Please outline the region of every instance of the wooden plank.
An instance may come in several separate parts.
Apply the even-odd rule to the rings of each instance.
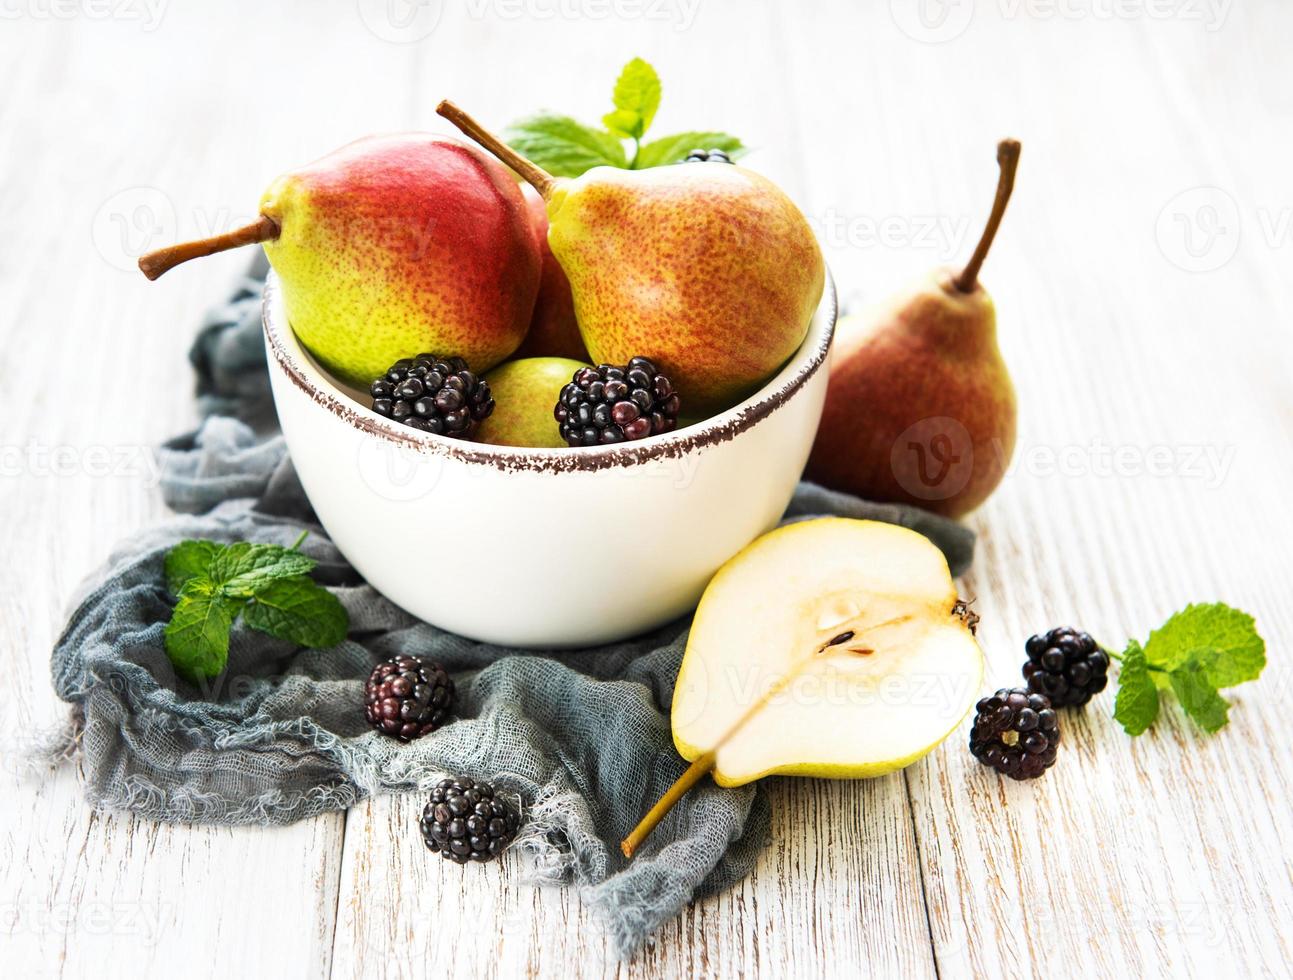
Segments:
[[[557,976],[575,969],[581,975],[663,976],[812,975],[828,962],[839,975],[934,976],[917,859],[897,861],[892,856],[916,853],[902,775],[861,783],[783,779],[770,783],[774,812],[772,843],[750,878],[728,892],[697,902],[661,931],[654,943],[627,964],[617,963],[600,923],[582,904],[574,890],[538,889],[516,883],[526,870],[510,855],[500,863],[463,868],[423,851],[416,832],[423,802],[416,794],[378,799],[351,809],[347,825],[333,976],[360,977],[378,961],[400,976],[432,974],[451,969],[472,975]]]
[[[263,184],[280,170],[373,125],[397,128],[407,118],[409,61],[382,46],[347,62],[347,38],[308,4],[267,8],[248,2],[209,10],[169,5],[156,32],[119,21],[7,19],[0,37],[0,65],[9,95],[0,105],[0,169],[7,192],[1,197],[0,282],[6,314],[0,319],[7,469],[0,490],[9,560],[0,572],[0,660],[17,703],[3,719],[3,741],[21,748],[67,713],[50,688],[47,660],[67,601],[80,578],[102,562],[117,539],[165,517],[148,463],[151,446],[195,422],[185,355],[199,317],[249,256],[221,256],[150,285],[128,267],[137,251],[177,235],[200,235],[253,211]],[[27,777],[7,771],[1,779],[0,902],[6,912],[6,968],[16,976],[129,976],[183,969],[222,975],[326,975],[330,964],[343,817],[339,813],[284,829],[173,827],[88,810],[73,771]],[[302,87],[299,60],[310,56],[341,65],[329,76]],[[79,399],[69,403],[58,378],[78,377]],[[91,454],[102,449],[111,457],[105,473]]]

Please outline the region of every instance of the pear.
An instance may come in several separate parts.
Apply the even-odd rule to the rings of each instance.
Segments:
[[[547,448],[566,448],[566,444],[553,413],[563,386],[571,381],[575,373],[589,365],[572,359],[552,357],[536,357],[507,361],[485,376],[495,402],[495,410],[480,425],[475,437],[476,442],[507,446]]]
[[[532,186],[524,183],[521,188],[531,219],[541,257],[541,273],[538,294],[528,332],[514,356],[518,358],[551,357],[575,359],[586,362],[590,360],[579,330],[569,281],[552,252],[547,240],[548,222],[546,202]]]
[[[593,361],[620,364],[637,355],[651,357],[671,379],[691,411],[707,415],[725,409],[756,390],[799,348],[823,292],[825,269],[820,249],[804,216],[782,190],[764,177],[734,165],[715,163],[684,164],[641,170],[595,167],[576,178],[554,178],[501,142],[453,104],[442,101],[437,111],[505,162],[538,190],[547,203],[549,245],[569,280],[581,336]]]
[[[739,786],[774,773],[833,778],[865,778],[892,772],[920,759],[952,733],[975,702],[982,682],[984,658],[972,632],[977,619],[959,599],[942,551],[917,532],[891,524],[841,518],[824,518],[789,524],[760,537],[721,568],[705,589],[693,622],[673,698],[671,722],[675,747],[691,765],[621,846],[629,857],[677,800],[707,773],[721,786]]]
[[[978,281],[978,273],[997,232],[1012,191],[1020,150],[1019,142],[1007,139],[998,145],[1000,173],[996,197],[987,225],[969,263],[959,273],[942,268],[870,317],[841,319],[836,338],[824,411],[805,474],[809,480],[871,500],[912,503],[949,517],[959,517],[979,506],[1003,479],[1015,446],[1017,415],[1015,390],[997,343],[995,307],[987,291]]]
[[[475,372],[484,372],[511,354],[524,338],[538,289],[541,261],[529,215],[515,180],[494,160],[458,140],[417,133],[362,138],[309,165],[275,179],[263,196],[257,222],[228,234],[143,255],[139,266],[151,280],[188,259],[259,241],[282,282],[283,296],[291,325],[307,349],[337,378],[363,388],[398,359],[424,351],[465,358]]]

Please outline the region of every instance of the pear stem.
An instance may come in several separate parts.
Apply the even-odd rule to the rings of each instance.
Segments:
[[[139,268],[150,281],[154,281],[172,268],[187,261],[232,249],[277,238],[281,230],[277,223],[263,214],[257,221],[224,234],[208,238],[174,245],[150,252],[140,257],[138,261]]]
[[[711,752],[698,757],[650,810],[628,836],[621,842],[621,850],[626,858],[631,859],[637,849],[679,800],[715,766],[715,754]]]
[[[459,130],[492,153],[515,171],[538,191],[545,201],[549,200],[556,184],[556,178],[514,150],[480,124],[472,117],[447,99],[439,103],[436,112],[454,124]]]
[[[1012,193],[1022,145],[1018,140],[1006,139],[998,143],[997,158],[1000,168],[1000,173],[993,206],[984,231],[968,263],[952,284],[962,293],[971,293],[976,287],[978,274],[996,235]]]
[[[717,749],[723,746],[776,696],[783,692],[813,660],[838,647],[869,632],[906,621],[909,616],[899,616],[862,628],[845,630],[824,641],[775,683],[763,696],[752,703],[717,742],[715,748],[697,758],[639,823],[620,846],[625,857],[631,859],[635,851],[675,804],[715,765]],[[850,650],[870,654],[871,650]]]

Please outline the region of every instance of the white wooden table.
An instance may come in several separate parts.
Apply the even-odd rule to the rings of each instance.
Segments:
[[[1187,601],[1223,599],[1256,613],[1273,661],[1262,681],[1238,692],[1229,728],[1205,738],[1169,708],[1157,728],[1133,743],[1111,719],[1110,692],[1068,726],[1059,765],[1036,784],[1008,784],[972,761],[961,733],[908,771],[864,783],[773,780],[774,841],[747,882],[688,909],[630,964],[617,964],[575,893],[518,886],[515,859],[462,873],[409,843],[419,800],[389,797],[281,830],[164,826],[86,808],[74,769],[0,776],[0,961],[10,976],[267,976],[504,974],[951,976],[1288,974],[1293,948],[1289,735],[1290,545],[1293,199],[1293,74],[1287,64],[1293,8],[1279,0],[1242,4],[957,1],[917,4],[695,0],[462,0],[282,3],[115,0],[110,4],[14,0],[0,7],[0,521],[7,560],[0,565],[0,719],[7,761],[65,716],[48,683],[48,654],[72,589],[124,534],[163,518],[148,448],[194,422],[185,352],[199,316],[246,259],[225,255],[148,284],[129,268],[145,246],[224,229],[249,217],[268,178],[367,131],[442,127],[432,107],[448,95],[495,125],[543,105],[596,120],[620,63],[639,53],[657,65],[667,86],[658,129],[726,127],[759,148],[748,162],[785,185],[818,224],[843,294],[853,305],[885,295],[932,264],[965,257],[991,197],[996,139],[1015,134],[1025,143],[1018,192],[983,278],[998,299],[1002,343],[1019,386],[1023,429],[1013,474],[973,522],[982,544],[962,593],[976,597],[991,685],[1015,681],[1028,633],[1072,621],[1112,641],[1145,632]]]

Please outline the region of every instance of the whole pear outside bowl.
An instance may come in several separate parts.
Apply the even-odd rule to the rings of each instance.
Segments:
[[[637,442],[578,449],[531,449],[486,445],[420,432],[369,411],[370,398],[332,378],[300,345],[288,323],[279,282],[271,272],[264,298],[264,327],[273,394],[283,432],[297,472],[322,525],[345,556],[373,587],[407,611],[437,626],[477,640],[518,647],[573,647],[609,642],[642,633],[690,611],[713,574],[725,561],[778,522],[797,484],[817,429],[828,381],[827,360],[837,314],[836,294],[830,278],[801,348],[760,391],[726,412],[676,431]]]

